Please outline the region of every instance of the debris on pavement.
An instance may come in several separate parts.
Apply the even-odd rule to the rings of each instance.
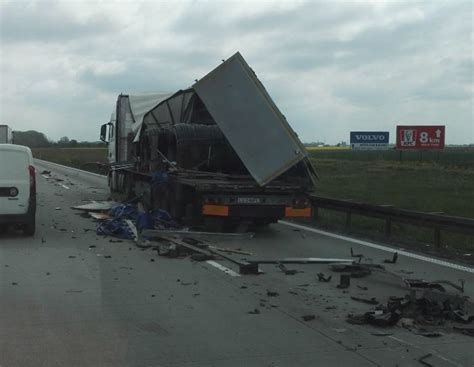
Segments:
[[[255,234],[253,232],[237,233],[208,232],[204,232],[181,230],[157,229],[147,229],[143,231],[142,235],[146,237],[158,237],[163,238],[174,237],[182,239],[185,238],[191,238],[195,239],[202,238],[207,239],[211,238],[242,239],[249,239],[253,238]]]
[[[279,265],[278,263],[278,268],[286,275],[294,275],[299,272],[295,269],[288,269],[284,264],[280,263]]]
[[[393,335],[393,333],[383,332],[375,332],[371,333],[371,335],[378,336],[389,336]]]
[[[369,299],[360,297],[352,296],[351,295],[351,299],[356,301],[364,303],[373,305],[377,305],[379,302],[373,297]]]
[[[97,212],[88,212],[88,215],[92,217],[92,218],[100,221],[103,220],[111,219],[112,218],[109,214],[105,213]]]
[[[279,296],[279,293],[275,291],[271,290],[267,290],[267,296],[270,297],[275,297]]]
[[[419,358],[418,361],[422,364],[429,367],[433,367],[433,365],[425,361],[429,358],[432,357],[432,353],[429,353],[425,355]]]
[[[326,264],[353,263],[353,259],[347,259],[325,258],[303,257],[301,258],[292,258],[272,259],[248,260],[248,262],[256,264],[256,263],[261,264]]]
[[[225,248],[209,245],[208,248],[219,251],[231,253],[244,255],[251,256],[254,254],[246,251],[243,251],[239,249],[231,249]]]
[[[365,256],[362,254],[354,254],[352,246],[350,249],[351,255],[351,257],[355,257],[359,258],[359,260]]]
[[[463,293],[464,291],[464,280],[460,280],[460,286],[450,281],[446,280],[437,280],[428,282],[424,280],[418,279],[403,279],[408,288],[421,288],[436,289],[445,293],[446,289],[442,285],[448,285],[459,291]]]
[[[414,333],[426,337],[438,337],[444,335],[437,330],[432,330],[433,327],[440,327],[449,322],[467,324],[474,321],[474,316],[465,313],[465,303],[466,299],[457,295],[452,295],[444,293],[440,291],[429,290],[422,293],[418,298],[415,290],[403,297],[390,297],[386,304],[378,304],[373,311],[358,315],[349,314],[346,322],[353,324],[368,324],[381,327],[388,327],[398,325],[410,330]],[[357,297],[350,298],[359,301],[366,300]]]
[[[302,318],[304,321],[311,321],[315,319],[316,318],[315,315],[309,314],[311,315],[303,315]]]
[[[260,314],[260,312],[258,308],[255,308],[254,310],[246,312],[249,314]]]
[[[214,256],[210,255],[200,254],[201,253],[196,253],[191,255],[191,259],[195,261],[200,262],[211,260],[213,260],[215,259]]]
[[[384,263],[392,264],[395,264],[397,262],[398,258],[398,252],[395,252],[393,255],[392,259],[386,259],[385,258]]]
[[[460,332],[465,335],[469,336],[474,337],[474,327],[462,327],[454,326],[453,329]]]
[[[317,273],[318,281],[323,282],[327,282],[331,281],[332,277],[333,276],[326,276],[322,273]]]
[[[91,203],[75,206],[73,206],[72,209],[81,210],[89,212],[99,212],[111,210],[114,206],[118,205],[118,203],[113,201],[100,201],[102,202],[94,201],[89,202]]]
[[[350,277],[355,278],[360,278],[365,277],[372,274],[371,268],[367,266],[364,264],[334,264],[336,265],[331,265],[330,269],[335,272],[337,272],[350,273]]]
[[[338,285],[337,284],[337,288],[341,289],[345,289],[349,287],[350,286],[350,282],[351,276],[346,274],[341,274],[340,277],[340,281]]]

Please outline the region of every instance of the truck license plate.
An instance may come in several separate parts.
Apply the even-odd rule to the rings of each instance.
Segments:
[[[259,204],[260,202],[260,198],[248,197],[241,197],[237,198],[237,203],[242,204]]]

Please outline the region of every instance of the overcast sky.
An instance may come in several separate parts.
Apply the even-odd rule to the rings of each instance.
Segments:
[[[16,130],[39,130],[55,141],[63,136],[80,140],[98,140],[99,125],[108,121],[118,94],[149,91],[173,92],[190,85],[235,52],[240,51],[252,67],[303,142],[322,140],[331,143],[349,140],[350,130],[389,130],[393,142],[396,124],[446,124],[446,143],[474,143],[473,93],[473,2],[446,1],[362,2],[266,2],[181,1],[177,2],[51,1],[0,1],[1,24],[0,57],[1,61],[0,124],[9,124]]]

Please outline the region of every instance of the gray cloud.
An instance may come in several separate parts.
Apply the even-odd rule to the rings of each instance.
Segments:
[[[346,139],[350,130],[377,129],[394,130],[396,123],[438,121],[446,123],[450,142],[468,143],[474,141],[472,109],[473,89],[472,2],[389,2],[385,3],[337,2],[258,2],[253,4],[233,2],[199,1],[170,3],[30,1],[4,2],[0,3],[1,25],[0,65],[3,90],[0,101],[0,120],[22,129],[36,127],[55,139],[65,135],[78,139],[96,139],[98,123],[108,118],[117,94],[144,91],[171,91],[187,87],[237,50],[241,51],[302,139],[310,141],[323,138],[332,143]],[[35,115],[35,126],[30,125]]]
[[[78,19],[72,12],[68,12],[63,3],[56,0],[34,2],[18,1],[5,2],[2,6],[0,29],[0,39],[2,43],[9,42],[61,42],[84,38],[97,37],[103,34],[110,33],[117,30],[117,26],[111,19],[112,15],[96,16],[86,19]],[[93,7],[93,2],[88,4]]]

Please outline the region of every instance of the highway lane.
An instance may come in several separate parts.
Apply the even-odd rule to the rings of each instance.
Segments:
[[[26,239],[18,232],[0,233],[0,366],[332,366],[340,365],[367,366],[419,366],[418,358],[428,353],[433,355],[428,361],[436,366],[469,366],[474,364],[472,353],[473,339],[463,335],[450,333],[434,339],[416,335],[400,327],[383,329],[345,323],[347,314],[368,311],[373,307],[350,300],[350,296],[376,297],[383,302],[389,295],[405,295],[405,291],[397,279],[381,274],[354,280],[347,292],[336,288],[338,278],[334,272],[331,283],[317,283],[316,273],[332,274],[325,265],[290,265],[302,272],[292,276],[285,275],[274,265],[261,266],[265,274],[257,276],[230,276],[210,264],[193,262],[188,259],[157,258],[155,251],[138,249],[129,241],[116,242],[96,235],[94,222],[69,208],[88,200],[102,200],[108,198],[106,178],[37,161],[38,172],[47,169],[64,181],[48,180],[38,174],[38,229],[34,238]],[[306,256],[349,258],[351,248],[376,262],[391,257],[389,252],[340,239],[279,224],[258,232],[250,241],[220,241],[219,246],[241,248],[261,258]],[[466,280],[466,294],[472,297],[474,291],[472,273],[401,255],[399,262],[390,266],[391,270],[414,278]],[[315,314],[315,320],[304,322],[301,316]],[[236,270],[230,263],[219,260],[220,265]],[[278,292],[278,297],[268,297],[267,290]],[[379,331],[389,332],[387,336],[371,335]],[[257,309],[259,314],[248,313]]]

